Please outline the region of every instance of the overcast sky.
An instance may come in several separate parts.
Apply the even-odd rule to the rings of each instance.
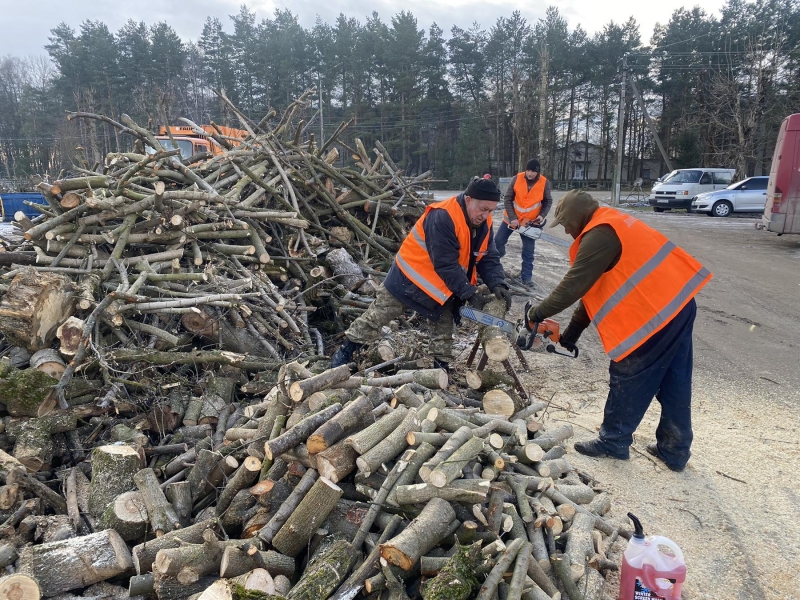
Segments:
[[[386,23],[400,10],[408,10],[417,17],[420,28],[427,29],[434,21],[448,33],[451,26],[467,27],[475,20],[488,30],[498,18],[518,9],[531,24],[542,17],[548,5],[555,5],[567,20],[571,31],[579,23],[591,34],[602,28],[608,21],[623,22],[632,15],[639,22],[643,42],[649,42],[655,23],[667,23],[674,10],[682,6],[689,8],[699,3],[707,12],[718,13],[725,0],[605,0],[554,0],[542,2],[515,0],[405,0],[401,2],[389,0],[322,2],[311,0],[251,0],[245,3],[260,19],[271,16],[276,8],[290,8],[304,27],[312,27],[318,14],[325,21],[332,24],[340,12],[363,21],[374,9]],[[63,21],[77,30],[81,22],[87,19],[103,21],[115,33],[129,18],[149,24],[166,20],[184,40],[198,40],[206,16],[219,17],[228,32],[232,32],[228,15],[238,13],[242,0],[135,0],[131,2],[100,0],[0,0],[0,56],[42,54],[51,29]]]

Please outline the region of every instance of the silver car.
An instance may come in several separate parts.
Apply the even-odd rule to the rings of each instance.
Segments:
[[[724,189],[698,194],[692,202],[691,211],[705,212],[711,216],[724,217],[730,216],[734,212],[743,212],[762,213],[765,207],[767,187],[769,176],[758,176],[749,178],[733,184]]]

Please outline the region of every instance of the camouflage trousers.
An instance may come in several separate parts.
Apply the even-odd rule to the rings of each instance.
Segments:
[[[357,344],[364,344],[374,342],[382,336],[382,327],[402,315],[407,307],[397,299],[381,285],[377,291],[375,299],[366,311],[351,324],[345,333],[348,339]],[[438,322],[431,322],[431,329],[429,347],[429,352],[433,358],[446,362],[451,362],[454,357],[452,336],[454,327],[452,308],[452,300],[446,303],[443,313]]]

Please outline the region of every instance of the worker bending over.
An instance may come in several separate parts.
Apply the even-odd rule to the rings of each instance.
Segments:
[[[561,312],[578,300],[579,304],[559,342],[565,348],[574,352],[577,340],[591,321],[596,326],[605,351],[610,357],[610,387],[599,437],[591,441],[574,443],[576,451],[589,456],[628,459],[632,437],[654,396],[661,405],[661,417],[656,433],[657,443],[648,446],[648,452],[658,457],[673,471],[682,471],[689,460],[693,435],[691,425],[692,332],[696,313],[695,295],[713,276],[696,260],[657,231],[630,215],[612,208],[603,207],[586,192],[572,189],[556,206],[554,225],[561,224],[575,240],[570,249],[570,269],[554,291],[539,305],[530,309],[527,322],[537,322]]]
[[[538,226],[544,222],[552,204],[551,183],[540,173],[541,169],[540,162],[536,159],[530,159],[526,165],[525,171],[517,174],[510,182],[504,197],[504,218],[497,232],[496,245],[501,258],[505,255],[507,242],[514,230],[531,225]],[[535,255],[535,239],[520,234],[522,246],[522,261],[519,282],[527,288],[533,289],[532,275]]]
[[[461,320],[457,309],[475,296],[478,274],[492,292],[510,308],[511,298],[493,239],[491,214],[500,199],[500,191],[492,180],[475,178],[463,194],[429,205],[403,242],[383,284],[379,287],[375,299],[365,313],[354,321],[345,332],[346,340],[332,357],[331,366],[336,367],[351,362],[354,352],[364,344],[377,340],[381,335],[381,328],[410,308],[433,322],[429,351],[434,359],[434,367],[448,369],[453,357],[452,339],[453,325]]]

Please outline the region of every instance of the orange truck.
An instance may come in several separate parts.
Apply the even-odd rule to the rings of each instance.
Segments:
[[[767,190],[767,199],[762,219],[756,223],[756,228],[774,232],[780,235],[800,232],[800,112],[789,116],[782,122],[779,132],[773,157]]]
[[[191,126],[169,126],[169,132],[177,145],[183,159],[201,153],[210,153],[215,156],[223,152],[216,142],[212,141],[210,135],[197,134]],[[221,133],[224,137],[243,139],[249,134],[245,131],[224,126],[200,125],[202,129],[209,134],[216,134]],[[166,149],[173,147],[166,126],[161,126],[158,133],[155,137]]]

